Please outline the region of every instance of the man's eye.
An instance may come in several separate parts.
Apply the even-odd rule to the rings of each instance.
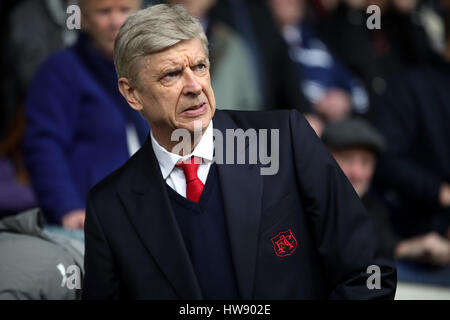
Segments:
[[[165,74],[160,79],[160,80],[163,84],[167,84],[171,83],[177,79],[180,76],[181,72],[182,71],[172,71]]]
[[[207,68],[206,64],[202,63],[199,64],[198,64],[194,67],[194,71],[198,71],[201,72],[206,70]]]
[[[180,71],[172,71],[174,72],[170,72],[165,75],[164,78],[170,79],[175,77],[179,75],[180,73]]]

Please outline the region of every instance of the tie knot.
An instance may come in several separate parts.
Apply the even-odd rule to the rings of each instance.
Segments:
[[[188,182],[194,180],[198,178],[197,173],[200,161],[198,158],[192,157],[192,158],[186,161],[180,162],[176,164],[176,166],[182,168],[184,172],[186,178],[186,182]]]

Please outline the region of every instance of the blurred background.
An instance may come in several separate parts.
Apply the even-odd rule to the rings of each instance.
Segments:
[[[104,0],[0,0],[0,256],[0,299],[77,299],[80,295],[58,285],[65,273],[58,267],[62,258],[82,268],[84,215],[86,192],[104,177],[125,162],[144,141],[149,129],[145,121],[129,107],[118,91],[113,61],[114,40],[120,27],[129,15],[140,8],[162,2],[183,4],[200,21],[210,42],[211,77],[218,109],[255,110],[296,109],[303,114],[339,164],[360,197],[377,228],[381,251],[397,260],[399,287],[397,299],[450,299],[450,0],[188,0],[182,1]],[[66,9],[72,5],[79,5],[81,28],[72,30],[69,26],[75,17]],[[38,285],[34,275],[45,273],[49,276],[47,283]],[[374,4],[375,11],[366,12]]]

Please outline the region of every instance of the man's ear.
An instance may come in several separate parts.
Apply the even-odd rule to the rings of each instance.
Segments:
[[[140,111],[143,109],[143,105],[136,89],[132,86],[131,85],[129,79],[125,78],[126,77],[121,77],[118,81],[118,86],[121,93],[127,101],[130,106],[134,109],[138,111]]]

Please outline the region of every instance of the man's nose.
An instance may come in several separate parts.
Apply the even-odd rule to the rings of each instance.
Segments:
[[[202,91],[202,87],[200,83],[195,75],[190,68],[186,68],[185,72],[184,73],[184,83],[183,94],[188,95],[200,95]]]

